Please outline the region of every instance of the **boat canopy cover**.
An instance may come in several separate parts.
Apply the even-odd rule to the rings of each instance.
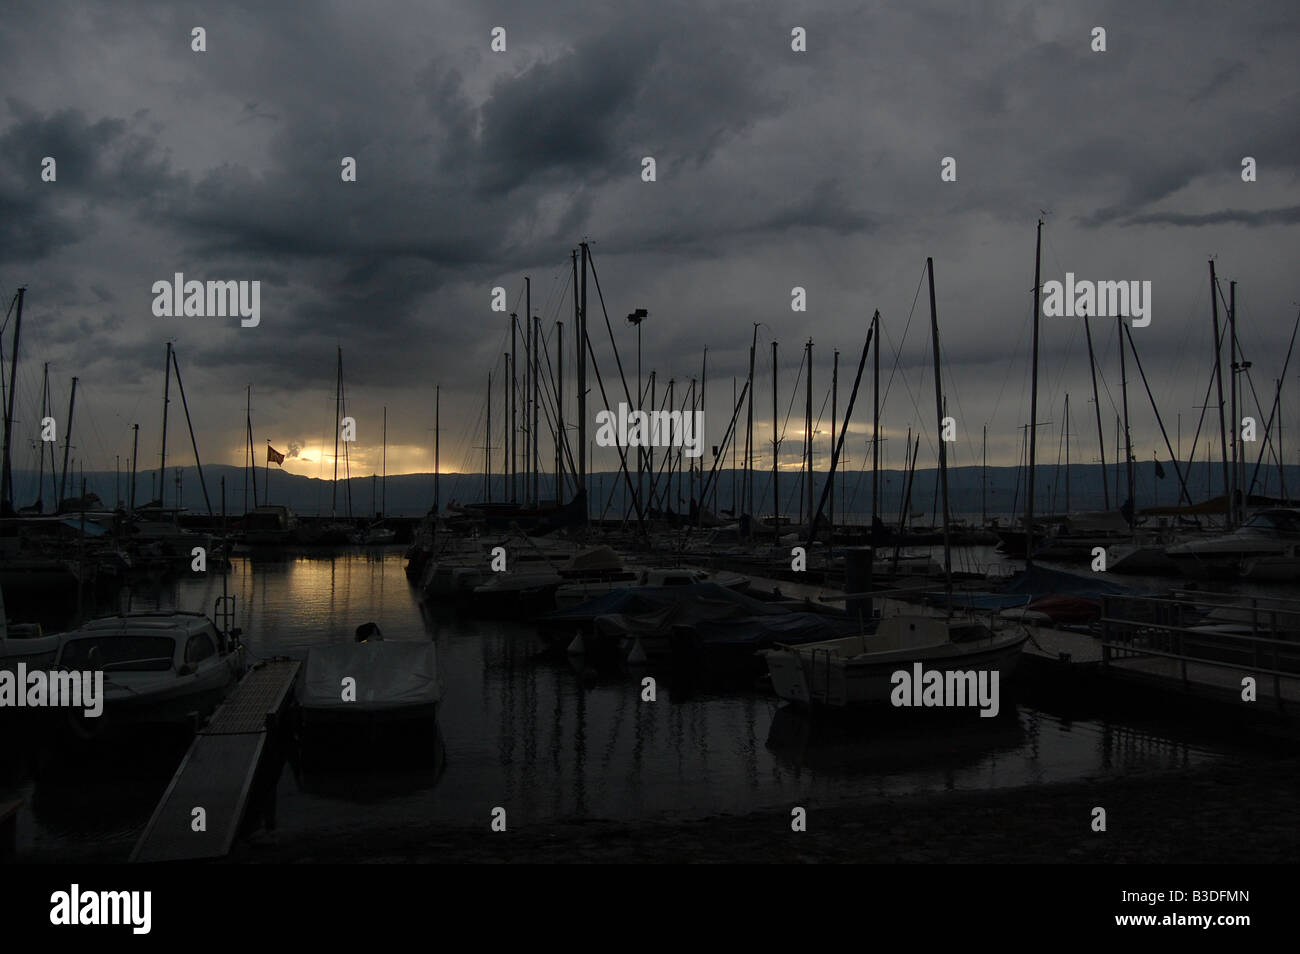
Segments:
[[[297,689],[298,701],[304,708],[342,710],[353,708],[360,712],[428,705],[440,700],[442,686],[437,664],[436,647],[432,642],[398,642],[382,641],[344,644],[312,648],[308,652],[302,678]],[[343,680],[349,677],[355,680],[355,701],[344,701]]]
[[[1142,591],[1135,588],[1099,579],[1096,575],[1085,577],[1037,565],[1028,572],[1020,571],[998,592],[953,593],[951,602],[953,606],[987,610],[1003,610],[1024,606],[1048,596],[1070,596],[1094,599],[1104,596],[1139,595]],[[945,605],[948,600],[946,593],[934,591],[923,594],[925,601],[933,605]]]

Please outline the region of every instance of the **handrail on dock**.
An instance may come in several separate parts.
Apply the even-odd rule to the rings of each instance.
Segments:
[[[1103,596],[1100,622],[1103,671],[1113,660],[1147,656],[1175,660],[1181,664],[1181,680],[1184,686],[1189,685],[1188,664],[1272,677],[1274,695],[1279,709],[1283,707],[1282,679],[1300,680],[1300,641],[1262,634],[1257,607],[1227,604],[1250,612],[1250,634],[1188,627],[1187,611],[1197,611],[1193,601],[1162,598]],[[1268,609],[1271,627],[1262,631],[1273,635],[1278,632],[1278,610]],[[1203,613],[1197,613],[1197,620],[1207,619]],[[1134,613],[1134,607],[1141,607],[1142,612]]]

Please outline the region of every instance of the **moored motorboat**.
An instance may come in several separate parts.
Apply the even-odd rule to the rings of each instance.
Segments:
[[[440,742],[436,718],[444,689],[435,644],[430,641],[385,641],[374,623],[359,626],[354,643],[312,647],[309,651],[294,690],[298,720],[298,749],[301,762],[311,764],[371,763],[391,755],[425,761],[425,756],[436,755]]]
[[[82,737],[97,737],[129,725],[191,725],[212,711],[238,681],[243,672],[245,656],[237,628],[223,634],[208,617],[200,613],[174,611],[130,613],[96,620],[62,636],[55,669],[103,673],[103,716],[85,719],[72,712],[72,729]]]

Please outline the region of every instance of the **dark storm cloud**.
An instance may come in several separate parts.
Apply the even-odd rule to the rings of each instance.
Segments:
[[[169,178],[168,164],[153,138],[138,131],[139,119],[107,118],[89,119],[81,109],[69,108],[45,114],[12,96],[6,99],[7,122],[0,136],[0,154],[5,160],[0,169],[0,264],[40,261],[73,244],[98,227],[97,212],[116,201],[130,205],[117,213],[130,214],[147,207],[155,194]],[[45,182],[40,178],[45,156],[55,159],[55,182]]]
[[[1162,224],[1197,227],[1229,223],[1256,226],[1283,224],[1291,225],[1300,223],[1300,206],[1293,206],[1285,208],[1253,211],[1231,209],[1202,214],[1156,213],[1134,216],[1127,220],[1126,224]]]
[[[589,236],[625,366],[636,343],[622,315],[646,306],[645,364],[680,382],[698,373],[707,346],[710,376],[745,375],[752,322],[761,322],[760,393],[771,339],[781,341],[782,395],[792,386],[799,342],[813,336],[819,389],[833,349],[841,350],[841,400],[873,307],[886,317],[886,366],[926,374],[925,300],[913,301],[925,256],[935,256],[945,355],[969,417],[994,421],[1014,461],[1021,426],[1035,218],[1049,209],[1045,271],[1156,278],[1158,317],[1140,342],[1149,371],[1195,366],[1206,253],[1229,248],[1243,296],[1268,315],[1297,296],[1285,268],[1294,256],[1300,123],[1292,49],[1300,15],[1281,8],[1223,12],[1215,5],[1015,2],[997,7],[823,1],[797,11],[769,4],[431,4],[423,1],[364,8],[338,4],[302,9],[250,3],[194,8],[150,1],[88,10],[59,2],[16,4],[0,32],[0,82],[11,98],[0,123],[0,291],[25,281],[32,330],[19,387],[29,391],[45,359],[63,376],[80,372],[121,418],[158,406],[164,338],[175,339],[202,437],[226,453],[241,441],[243,386],[252,382],[258,427],[300,428],[282,436],[311,450],[331,416],[336,349],[342,347],[350,403],[368,415],[388,403],[394,441],[426,445],[430,388],[442,381],[444,412],[470,427],[509,338],[507,317],[487,309],[492,286],[505,286],[514,310],[524,274],[533,276],[534,314],[570,321],[567,250]],[[263,323],[253,330],[217,319],[155,319],[150,286],[178,270],[188,278],[261,280]],[[1078,328],[1062,321],[1043,327],[1044,380],[1079,390]],[[930,420],[898,387],[890,401],[894,427]],[[614,369],[602,318],[592,328],[603,372]],[[41,156],[58,156],[58,186],[39,182]],[[809,312],[790,312],[791,286],[808,288]],[[1259,159],[1259,182],[1240,183],[1243,155]],[[509,52],[491,53],[489,30],[508,27]],[[958,182],[939,182],[939,159],[957,157]],[[808,28],[808,54],[789,50],[793,25]],[[1108,27],[1108,53],[1089,50],[1093,25]],[[189,29],[207,27],[209,52],[189,50]],[[358,182],[340,182],[341,157],[357,158]],[[658,181],[641,182],[641,157],[656,157]],[[1187,404],[1173,379],[1160,398]]]

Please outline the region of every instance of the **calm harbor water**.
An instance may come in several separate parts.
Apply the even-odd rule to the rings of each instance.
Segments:
[[[440,721],[446,756],[441,772],[428,768],[302,775],[286,762],[275,793],[277,837],[441,821],[451,826],[487,826],[494,806],[506,806],[512,828],[563,818],[693,817],[832,803],[843,799],[949,790],[989,789],[1200,764],[1228,752],[1230,742],[1196,729],[1070,718],[1020,702],[997,719],[944,728],[898,725],[850,731],[814,723],[758,690],[678,696],[661,680],[657,702],[641,702],[640,673],[593,676],[568,660],[542,656],[530,625],[424,613],[404,576],[402,548],[267,560],[235,559],[226,580],[252,657],[301,656],[313,646],[350,641],[356,625],[376,621],[389,640],[435,640],[446,686]],[[44,859],[126,858],[184,751],[184,746],[145,751],[104,763],[76,763],[9,738],[0,772],[0,800],[22,797],[18,849]],[[131,598],[134,609],[171,607],[211,612],[223,583],[214,575],[175,583]]]

